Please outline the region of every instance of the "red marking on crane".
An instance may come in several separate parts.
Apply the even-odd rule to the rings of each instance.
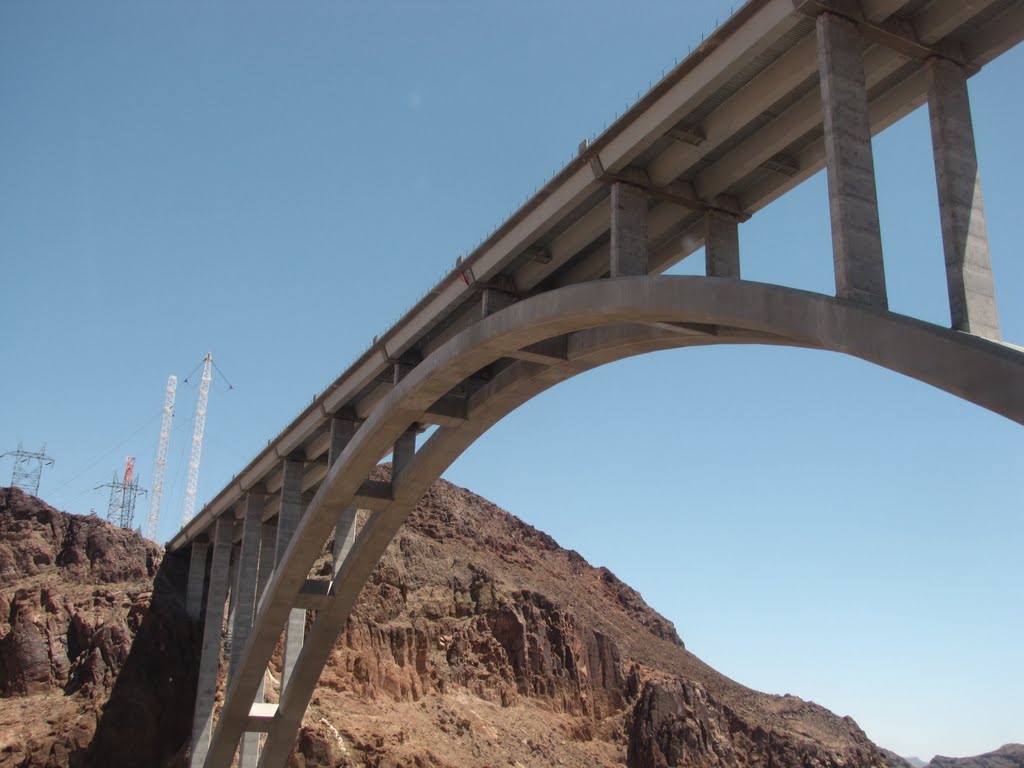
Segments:
[[[130,456],[126,458],[125,471],[124,476],[123,485],[127,486],[131,484],[133,477],[135,458]]]

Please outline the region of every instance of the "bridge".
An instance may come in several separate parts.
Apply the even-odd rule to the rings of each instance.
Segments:
[[[1001,340],[967,87],[968,78],[1024,38],[1024,0],[750,0],[594,141],[581,143],[577,156],[445,277],[324,391],[170,541],[169,550],[191,549],[186,609],[204,627],[191,745],[191,766],[215,768],[284,765],[325,662],[376,563],[417,502],[447,467],[494,423],[549,387],[608,362],[653,351],[716,344],[771,344],[837,351],[895,370],[1024,424],[1024,351]],[[950,312],[948,328],[888,311],[871,137],[924,104],[928,104],[944,254]],[[823,168],[827,169],[836,294],[828,295],[742,280],[738,231],[742,222]],[[270,657],[284,634],[280,701],[264,702],[264,682]],[[703,247],[706,276],[666,276],[665,271]],[[225,701],[214,725],[214,701],[221,658],[228,647]],[[310,570],[333,535],[333,565],[329,577],[311,577]],[[390,455],[391,480],[370,479],[375,466]]]

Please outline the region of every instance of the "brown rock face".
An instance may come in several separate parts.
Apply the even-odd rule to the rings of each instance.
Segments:
[[[4,513],[0,520],[0,588],[8,587],[15,582],[34,576],[60,572],[66,580],[87,580],[93,583],[120,583],[151,580],[155,574],[161,552],[160,548],[131,532],[108,525],[95,516],[81,517],[60,512],[16,488],[0,488],[0,508]]]
[[[710,694],[698,683],[675,679],[649,680],[644,686],[631,715],[627,764],[639,768],[664,768],[668,766],[753,766],[795,765],[816,768],[847,764],[862,765],[878,764],[881,758],[874,746],[848,719],[850,742],[839,749],[830,744],[808,744],[782,729],[751,723]],[[824,709],[791,696],[781,697],[779,715],[798,721],[835,718]]]
[[[137,629],[150,601],[152,582],[160,560],[160,548],[131,532],[114,528],[95,517],[77,517],[61,513],[15,488],[0,488],[0,766],[63,766],[84,764],[85,752],[93,736],[102,705],[127,658]]]
[[[766,696],[744,688],[707,667],[685,649],[673,626],[606,569],[594,568],[544,534],[469,492],[440,481],[425,497],[382,559],[336,644],[308,710],[290,764],[297,767],[546,766],[667,768],[671,766],[880,767],[887,761],[854,723],[793,697]],[[157,547],[95,519],[66,516],[14,490],[0,490],[0,618],[0,754],[0,766],[183,766],[188,743],[201,629],[186,618],[182,606],[189,552],[161,557]],[[268,673],[268,698],[275,701],[281,665],[279,651]],[[330,542],[313,575],[329,573]]]
[[[607,570],[589,566],[580,556],[468,491],[440,481],[421,502],[387,553],[358,601],[321,678],[291,762],[295,766],[625,765],[646,768],[681,766],[865,767],[886,765],[885,758],[853,722],[795,698],[760,695],[717,674],[686,651],[672,624],[647,606],[639,595]]]

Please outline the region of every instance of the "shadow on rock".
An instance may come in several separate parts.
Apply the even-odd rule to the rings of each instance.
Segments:
[[[152,602],[101,715],[94,738],[89,746],[85,763],[90,766],[116,766],[123,768],[176,768],[185,765],[184,756],[190,734],[191,720],[195,697],[201,633],[198,626],[187,617],[184,599],[189,556],[187,551],[166,554],[155,578]]]

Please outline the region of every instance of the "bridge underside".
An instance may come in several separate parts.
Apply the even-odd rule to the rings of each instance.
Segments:
[[[448,466],[493,424],[539,393],[582,372],[630,356],[658,350],[715,344],[763,344],[805,347],[845,353],[923,381],[1024,424],[1024,353],[1012,347],[850,301],[783,287],[724,278],[692,277],[635,277],[574,285],[525,300],[483,319],[456,336],[410,371],[352,436],[333,463],[302,516],[290,544],[266,585],[251,633],[230,684],[205,765],[229,766],[243,733],[260,731],[268,733],[259,766],[282,765],[294,744],[296,732],[323,667],[357,597],[385,549],[421,497]],[[365,481],[376,464],[395,449],[393,479],[341,562],[331,583],[311,584],[309,571],[346,511],[367,497]],[[252,708],[271,655],[292,610],[301,605],[317,609],[279,704]],[[396,447],[410,444],[430,408],[481,369],[497,365],[500,371],[468,397],[464,416],[450,426],[439,426],[416,452]],[[510,358],[524,349],[537,350],[532,360]]]

